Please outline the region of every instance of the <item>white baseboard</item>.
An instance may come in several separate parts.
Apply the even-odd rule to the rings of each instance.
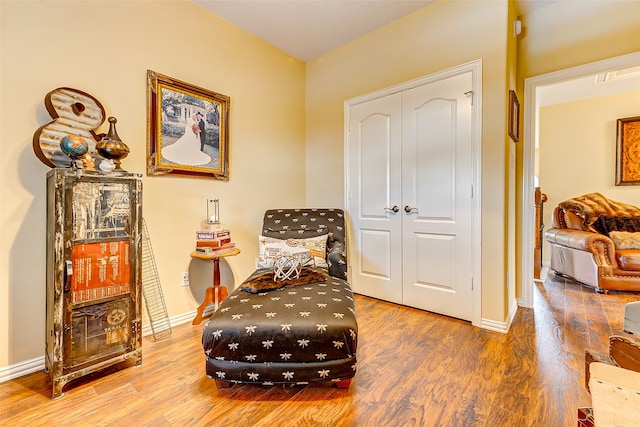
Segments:
[[[502,333],[507,333],[508,331],[507,323],[505,322],[498,322],[491,320],[486,319],[482,319],[481,328],[488,330],[489,330]]]
[[[45,369],[45,358],[42,356],[5,367],[0,369],[0,383]],[[512,304],[512,309],[506,322],[498,322],[486,319],[482,319],[481,328],[502,333],[508,333],[512,321],[517,311],[517,304]],[[170,318],[170,325],[177,326],[186,323],[191,322],[196,314],[196,310],[188,312]],[[152,332],[149,324],[145,324],[142,330],[143,336],[150,336]],[[213,312],[214,308],[212,306],[204,311],[204,316],[207,316]]]
[[[0,383],[22,376],[45,369],[45,357],[41,356],[30,360],[25,361],[12,365],[6,367],[0,368]]]
[[[515,299],[510,305],[510,310],[507,318],[505,322],[499,322],[492,320],[486,319],[482,319],[481,328],[497,332],[504,333],[508,333],[514,318],[517,313],[518,308],[518,304]]]
[[[510,309],[510,310],[507,321],[507,332],[509,331],[513,321],[517,313],[518,308],[518,304],[517,300],[514,299],[511,304]]]
[[[536,282],[543,282],[545,281],[549,271],[549,266],[545,266],[543,263],[543,265],[540,272],[540,278],[538,279],[534,278],[533,281]]]
[[[0,383],[39,371],[43,371],[45,368],[45,356],[41,356],[4,367],[0,368]],[[196,314],[196,310],[192,311],[169,318],[171,326],[177,326],[181,324],[187,323],[192,321]],[[144,324],[142,330],[143,337],[148,336],[152,334],[151,328],[149,324]],[[205,317],[214,311],[213,305],[204,311]]]

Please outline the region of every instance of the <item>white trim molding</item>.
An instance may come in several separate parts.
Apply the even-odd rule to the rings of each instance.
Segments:
[[[508,333],[510,325],[509,322],[500,322],[488,319],[482,319],[481,328],[492,331],[502,333]]]
[[[0,383],[45,369],[45,356],[41,356],[36,358],[17,363],[0,369]]]
[[[518,308],[518,304],[514,300],[510,307],[509,313],[505,322],[498,322],[493,320],[487,319],[482,319],[481,328],[502,333],[508,333],[515,317],[517,313]]]
[[[45,370],[45,356],[41,356],[4,367],[0,369],[0,383],[7,381],[36,372]],[[170,324],[174,326],[186,323],[190,323],[194,318],[197,312],[194,310],[170,318]],[[142,331],[143,337],[152,335],[151,326],[148,323],[143,326]],[[207,316],[213,313],[215,307],[211,306],[204,311],[204,316]]]

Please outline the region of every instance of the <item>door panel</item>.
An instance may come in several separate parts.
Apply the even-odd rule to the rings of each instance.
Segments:
[[[391,148],[392,136],[389,131],[392,117],[389,113],[376,112],[363,118],[358,127],[360,146],[358,152],[361,170],[360,175],[360,200],[361,214],[362,218],[382,219],[386,217],[384,210],[379,209],[385,206],[390,197],[391,189],[388,181],[391,174],[392,165],[388,154]]]
[[[360,236],[361,248],[371,248],[371,250],[364,250],[359,251],[360,257],[360,270],[362,274],[370,276],[376,276],[382,279],[391,279],[391,255],[390,251],[391,243],[391,236],[388,231],[380,230],[360,230]]]
[[[450,235],[426,234],[416,234],[417,250],[417,258],[425,262],[416,264],[417,272],[415,285],[419,287],[434,287],[440,290],[452,290],[455,277],[453,266],[455,260],[454,256],[455,252],[455,237]]]
[[[401,218],[399,214],[386,209],[401,204],[400,167],[401,97],[399,93],[368,102],[352,106],[350,110],[351,116],[349,126],[349,166],[350,196],[348,208],[353,229],[350,235],[350,259],[351,283],[355,292],[396,303],[402,303]]]
[[[453,122],[455,111],[455,102],[452,100],[434,99],[412,110],[412,115],[408,119],[415,122],[410,124],[415,127],[415,142],[410,157],[415,159],[415,173],[410,174],[407,178],[415,180],[409,184],[408,190],[414,192],[414,203],[418,208],[418,215],[422,218],[451,220],[454,214],[453,199],[452,194],[455,184],[454,176],[455,172],[454,163],[455,154],[452,149],[454,145],[452,140],[454,132],[449,128]],[[420,183],[432,183],[429,185],[420,185]]]
[[[403,212],[403,300],[407,305],[467,320],[472,320],[473,308],[472,276],[473,270],[472,234],[471,221],[472,216],[471,109],[471,100],[465,93],[472,89],[471,72],[407,90],[403,94],[403,205],[417,208],[408,213]]]

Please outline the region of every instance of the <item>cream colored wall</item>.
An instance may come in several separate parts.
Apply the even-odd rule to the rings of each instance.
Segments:
[[[536,9],[531,13],[523,17],[524,32],[520,39],[519,72],[521,79],[634,52],[640,50],[640,2],[633,0],[619,1],[594,0],[590,1],[558,1]]]
[[[344,100],[481,58],[483,62],[482,173],[482,233],[483,237],[482,290],[482,317],[499,322],[505,321],[506,219],[506,144],[507,42],[506,38],[508,22],[507,2],[485,1],[464,2],[444,0],[433,4],[307,63],[306,103],[307,183],[307,204],[311,206],[329,205],[344,206]]]
[[[540,108],[539,147],[540,157],[540,180],[541,188],[548,198],[545,208],[544,217],[545,228],[550,228],[553,209],[560,202],[569,198],[593,192],[598,192],[614,200],[640,206],[640,193],[637,186],[615,186],[617,118],[640,116],[640,91],[589,100]],[[549,247],[545,240],[543,248],[543,262],[549,263]]]
[[[108,114],[118,117],[118,132],[133,151],[122,165],[130,171],[144,174],[146,129],[145,74],[147,68],[231,96],[231,182],[144,176],[144,208],[170,316],[194,310],[202,296],[210,270],[189,259],[193,229],[203,217],[205,198],[218,196],[222,201],[222,215],[244,252],[223,267],[223,280],[238,280],[252,269],[262,210],[277,206],[343,206],[343,100],[479,58],[483,59],[483,318],[505,320],[505,223],[508,157],[504,135],[506,111],[506,39],[510,26],[505,3],[492,1],[459,2],[443,0],[307,64],[306,88],[305,65],[185,0],[153,2],[4,1],[0,2],[0,271],[0,368],[43,355],[44,329],[44,218],[45,202],[44,177],[48,168],[37,160],[30,146],[34,130],[51,120],[41,101],[49,90],[66,85],[87,91],[103,102]],[[557,2],[523,17],[524,31],[518,46],[518,86],[527,77],[640,50],[640,2]],[[195,278],[190,288],[181,288],[177,282],[187,267]],[[273,171],[260,166],[277,161],[287,166]],[[521,187],[521,151],[518,155],[517,189]],[[192,39],[206,46],[204,58]],[[306,184],[298,178],[305,173],[304,157],[307,162]],[[287,192],[271,190],[286,186]]]
[[[146,119],[146,72],[147,68],[231,97],[230,132],[230,182],[172,177],[143,177],[144,194],[143,211],[150,233],[169,316],[195,311],[211,278],[211,263],[191,259],[189,254],[194,245],[194,233],[205,216],[206,198],[220,198],[222,220],[231,227],[232,236],[243,252],[223,265],[222,281],[238,283],[253,270],[263,210],[276,207],[297,207],[305,205],[304,64],[186,0],[160,2],[64,1],[0,1],[1,28],[0,179],[0,368],[44,355],[45,308],[45,175],[49,169],[37,159],[32,150],[32,136],[38,127],[52,120],[44,107],[44,95],[57,87],[68,86],[86,91],[101,101],[108,114],[118,118],[117,132],[132,152],[122,163],[126,170],[145,175]],[[181,272],[191,270],[191,287],[180,287]]]
[[[542,75],[547,73],[589,63],[630,53],[640,51],[640,1],[621,1],[595,0],[593,1],[567,1],[548,3],[521,17],[523,24],[523,34],[519,39],[518,62],[518,84],[521,88],[526,78]],[[517,220],[521,225],[522,213],[522,149],[520,144],[517,155]],[[520,254],[523,229],[517,229],[518,250]],[[517,282],[517,295],[522,296],[522,283]],[[517,268],[521,269],[521,259],[517,258]]]

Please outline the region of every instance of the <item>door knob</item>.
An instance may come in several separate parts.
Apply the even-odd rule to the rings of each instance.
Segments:
[[[399,207],[396,205],[394,205],[394,206],[390,208],[386,207],[383,209],[388,210],[390,210],[394,212],[395,213],[397,213],[399,211]]]
[[[418,208],[409,206],[410,205],[406,205],[404,208],[404,211],[407,213],[409,213],[413,211],[413,210],[418,211]]]

